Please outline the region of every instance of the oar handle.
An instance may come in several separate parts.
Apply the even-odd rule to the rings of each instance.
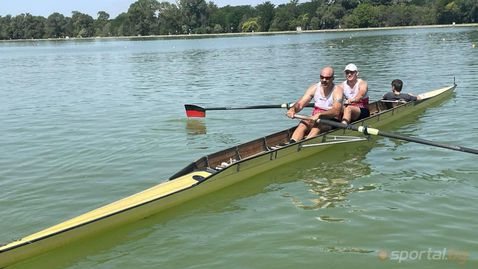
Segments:
[[[311,116],[308,116],[299,114],[295,114],[294,117],[295,119],[308,120],[313,120]]]

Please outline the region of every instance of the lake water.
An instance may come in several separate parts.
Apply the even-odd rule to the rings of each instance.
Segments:
[[[322,67],[329,64],[336,68],[336,81],[344,80],[342,69],[349,61],[358,65],[361,77],[368,81],[370,98],[376,100],[389,89],[391,79],[400,78],[405,81],[404,92],[416,93],[451,85],[455,77],[458,87],[454,97],[437,106],[403,120],[393,127],[393,131],[445,143],[478,148],[476,112],[478,101],[478,27],[384,30],[375,31],[208,38],[200,39],[48,41],[0,42],[0,134],[0,243],[6,243],[159,183],[201,156],[295,125],[296,121],[286,118],[283,110],[210,111],[205,119],[186,120],[183,104],[192,103],[208,106],[241,106],[282,103],[297,100],[309,85],[317,81]],[[387,139],[380,139],[375,143],[339,147],[328,152],[257,176],[219,192],[203,197],[134,224],[107,233],[94,240],[86,240],[19,265],[13,268],[305,268],[473,268],[478,265],[478,172],[476,155]]]

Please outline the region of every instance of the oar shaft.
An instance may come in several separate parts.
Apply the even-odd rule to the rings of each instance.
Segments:
[[[399,134],[388,132],[384,132],[377,129],[365,126],[356,126],[351,124],[347,124],[341,123],[335,121],[324,119],[320,119],[319,122],[333,127],[351,130],[363,133],[367,135],[376,135],[390,138],[403,140],[427,145],[439,147],[447,149],[469,153],[478,154],[478,150],[476,149],[466,147],[458,146],[435,142],[429,140],[413,137],[406,136]],[[301,115],[297,115],[294,117],[301,119],[308,120],[312,119],[310,117]]]
[[[278,108],[288,108],[289,106],[289,104],[282,104],[278,105],[257,105],[253,106],[237,107],[212,107],[204,108],[204,109],[209,111],[212,110],[232,110],[251,109],[259,109]]]
[[[435,142],[428,140],[420,138],[406,136],[399,134],[389,132],[385,132],[377,129],[365,126],[356,126],[349,124],[345,124],[336,122],[329,120],[324,119],[323,121],[321,118],[320,122],[334,127],[346,129],[350,129],[356,131],[366,134],[382,136],[384,137],[403,140],[431,146],[439,147],[452,150],[470,153],[474,154],[478,154],[478,150],[476,149],[464,147]]]
[[[209,107],[203,108],[206,110],[232,110],[251,109],[260,109],[279,108],[286,108],[288,109],[294,105],[294,103],[283,103],[285,104],[269,105],[256,105],[252,106],[236,107]],[[313,107],[314,105],[315,104],[311,103],[306,106],[308,107]]]
[[[285,104],[265,105],[259,105],[239,107],[209,107],[205,108],[197,105],[191,104],[184,104],[185,108],[187,117],[205,117],[206,115],[206,111],[217,110],[235,110],[258,109],[280,108],[284,108],[288,109],[294,105],[294,103],[283,103]],[[310,103],[305,106],[308,107],[314,107],[314,103]]]
[[[470,153],[474,154],[478,154],[478,150],[470,148],[465,147],[446,144],[442,143],[434,142],[432,141],[419,138],[413,137],[404,136],[399,134],[380,131],[376,129],[374,129],[378,131],[377,135],[383,136],[385,137],[404,140],[408,141],[422,144],[427,145],[439,147],[452,150]],[[369,133],[372,128],[367,128]]]

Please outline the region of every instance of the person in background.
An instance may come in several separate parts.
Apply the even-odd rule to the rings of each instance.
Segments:
[[[346,66],[344,70],[346,79],[342,84],[342,86],[345,98],[346,99],[344,103],[345,106],[343,114],[342,123],[347,124],[360,119],[368,117],[370,114],[368,107],[369,100],[368,93],[368,85],[366,81],[358,78],[358,69],[356,65],[351,63]]]
[[[401,93],[403,85],[403,81],[399,79],[394,79],[391,83],[391,91],[384,94],[382,99],[384,100],[395,101],[404,101],[406,102],[420,100],[420,98],[414,95],[406,93]]]
[[[291,107],[287,113],[287,117],[294,118],[295,114],[299,112],[314,98],[314,109],[312,113],[312,120],[302,120],[295,130],[289,142],[292,143],[299,141],[307,134],[307,138],[313,137],[324,131],[328,130],[332,127],[315,122],[320,118],[326,118],[338,121],[340,121],[343,110],[343,88],[339,85],[334,85],[334,69],[329,66],[322,68],[320,75],[320,82],[312,85],[308,88],[302,98]]]

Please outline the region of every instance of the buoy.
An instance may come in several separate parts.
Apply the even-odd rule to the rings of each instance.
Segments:
[[[475,48],[476,46],[476,44],[474,43],[472,43],[472,48]]]

